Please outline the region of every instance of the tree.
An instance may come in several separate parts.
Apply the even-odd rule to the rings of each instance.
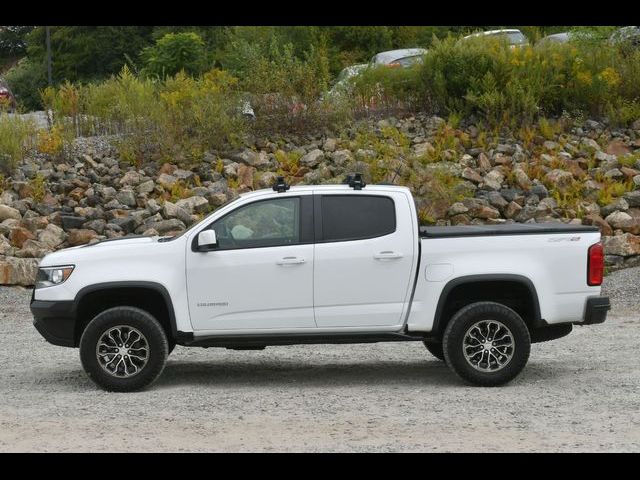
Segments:
[[[209,68],[209,63],[205,42],[196,32],[183,32],[181,33],[169,33],[157,40],[155,45],[145,48],[142,53],[145,74],[163,77],[174,75],[182,70],[189,74],[200,74]]]
[[[112,74],[117,74],[128,61],[126,57],[135,58],[141,50],[152,42],[152,26],[57,26],[51,28],[51,39],[53,63],[53,75],[54,83],[65,81],[85,81],[105,78]],[[33,64],[40,64],[44,65],[46,56],[44,27],[37,27],[27,36],[27,53]]]
[[[6,58],[23,56],[26,52],[26,36],[33,30],[34,26],[0,26],[0,58]]]

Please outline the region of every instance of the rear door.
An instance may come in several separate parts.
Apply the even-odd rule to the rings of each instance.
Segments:
[[[415,252],[414,237],[407,197],[402,192],[368,193],[341,190],[335,193],[316,193],[314,203],[316,223],[316,243],[314,257],[314,311],[317,327],[385,327],[399,326],[402,322],[402,314],[409,295]]]

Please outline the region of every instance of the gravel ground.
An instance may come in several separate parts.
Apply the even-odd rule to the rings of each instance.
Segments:
[[[616,271],[606,279],[604,289],[612,298],[614,308],[605,324],[588,327],[576,327],[569,337],[533,346],[530,362],[520,377],[503,388],[476,388],[462,385],[444,364],[432,358],[419,343],[386,343],[366,345],[270,347],[263,351],[241,351],[176,348],[161,378],[148,391],[126,394],[101,392],[82,372],[77,350],[51,346],[33,329],[28,308],[30,290],[0,287],[0,426],[0,451],[484,451],[640,451],[640,366],[638,346],[640,342],[640,268]]]

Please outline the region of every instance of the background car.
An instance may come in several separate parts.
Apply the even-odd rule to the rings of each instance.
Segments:
[[[15,98],[6,82],[0,79],[0,111],[14,112],[17,106],[17,103]]]
[[[571,36],[569,32],[562,32],[553,34],[544,37],[539,40],[536,45],[559,44],[567,43],[571,40]]]
[[[613,32],[609,38],[609,43],[612,45],[627,45],[633,47],[640,47],[640,27],[636,26],[625,26]]]
[[[338,96],[342,94],[347,94],[351,92],[352,88],[352,80],[368,67],[369,67],[369,64],[358,64],[346,67],[340,72],[331,88],[327,93],[327,98]]]
[[[401,49],[382,52],[377,54],[372,57],[370,63],[374,66],[383,65],[391,67],[409,67],[417,63],[421,63],[425,54],[427,53],[427,50],[422,48],[410,48],[406,49]]]
[[[521,47],[529,45],[529,42],[526,36],[518,29],[501,29],[497,30],[494,30],[479,32],[463,37],[462,41],[474,38],[494,38],[506,40],[511,48]]]

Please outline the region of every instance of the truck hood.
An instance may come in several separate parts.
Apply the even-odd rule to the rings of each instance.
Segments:
[[[150,246],[158,244],[158,242],[162,237],[156,236],[152,237],[144,236],[130,236],[104,240],[95,243],[66,248],[52,253],[45,256],[40,263],[40,266],[53,266],[67,264],[74,264],[87,257],[95,258],[104,255],[116,259],[117,257],[129,255],[132,249],[140,247],[145,244]]]
[[[82,245],[78,247],[71,247],[74,248],[91,248],[109,246],[116,244],[118,247],[131,244],[138,245],[146,243],[155,243],[162,237],[156,236],[151,237],[147,236],[131,236],[127,237],[121,237],[103,240],[94,243]]]

